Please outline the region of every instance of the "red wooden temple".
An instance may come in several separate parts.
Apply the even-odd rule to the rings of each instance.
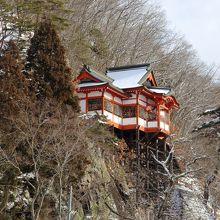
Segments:
[[[157,132],[166,135],[170,133],[170,114],[172,109],[177,109],[179,105],[176,100],[171,89],[166,87],[159,87],[153,72],[148,64],[143,64],[139,65],[111,68],[107,69],[106,73],[102,74],[94,71],[85,65],[77,78],[79,85],[77,90],[80,101],[81,112],[91,115],[98,114],[105,115],[108,121],[108,124],[120,130],[129,130],[138,129],[144,132]]]

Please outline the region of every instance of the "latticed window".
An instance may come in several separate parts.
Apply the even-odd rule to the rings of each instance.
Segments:
[[[101,110],[102,108],[102,99],[100,98],[96,99],[89,99],[88,102],[88,111],[90,111]]]
[[[136,107],[134,106],[125,106],[127,107],[123,107],[123,118],[137,117],[136,116]]]
[[[110,112],[113,112],[113,105],[110,101],[106,100],[104,100],[104,109]]]
[[[151,99],[147,99],[147,103],[150,105],[155,105],[156,104],[154,100]]]
[[[122,107],[120,105],[114,104],[114,114],[118,116],[122,117]]]
[[[149,106],[148,109],[149,107],[148,117],[148,121],[156,121],[157,119],[157,110],[156,106]]]
[[[139,107],[139,117],[146,120],[146,112],[145,108],[141,107]]]

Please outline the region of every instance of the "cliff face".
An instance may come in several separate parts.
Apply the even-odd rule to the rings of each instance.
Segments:
[[[141,167],[141,177],[140,182],[142,187],[139,191],[137,200],[137,170],[134,169],[137,159],[134,152],[130,151],[125,142],[115,137],[109,132],[109,128],[99,118],[99,123],[95,123],[95,125],[89,132],[85,138],[86,147],[85,154],[88,162],[84,172],[79,180],[73,183],[72,210],[72,217],[77,220],[87,219],[114,220],[122,220],[126,219],[135,220],[170,219],[213,219],[219,215],[213,205],[211,196],[204,205],[204,187],[199,180],[192,176],[185,176],[177,180],[172,186],[172,188],[167,195],[168,189],[161,186],[153,191],[148,189],[145,184],[148,179],[149,172],[153,172],[153,170],[148,170],[147,167]],[[36,178],[33,172],[20,174],[15,177],[16,187],[6,190],[0,191],[1,201],[3,201],[6,195],[8,198],[5,207],[4,217],[2,213],[1,219],[31,219],[30,210],[31,204],[34,198],[32,189],[27,186],[26,181],[32,181]],[[57,212],[59,208],[59,197],[57,196],[56,183],[47,189],[40,214],[38,219],[47,220],[58,219]],[[68,214],[68,202],[70,193],[68,189],[64,188],[62,198],[62,215],[61,219],[65,219]],[[81,170],[81,166],[73,166],[75,169],[69,172],[78,173],[77,169]],[[159,217],[157,217],[161,206],[163,207]],[[69,180],[66,185],[70,185]],[[157,181],[156,177],[153,181]]]
[[[75,219],[99,219],[114,220],[119,219],[148,220],[157,219],[157,213],[160,202],[160,197],[164,192],[159,192],[157,198],[156,196],[147,198],[140,197],[138,205],[136,202],[136,175],[126,164],[126,162],[122,164],[118,156],[118,146],[113,147],[115,150],[113,155],[110,155],[107,149],[94,148],[94,146],[91,142],[89,149],[92,163],[88,167],[85,175],[81,183],[81,188],[80,190],[84,192],[80,200],[74,201]],[[175,185],[166,202],[162,216],[158,219],[214,219],[220,214],[214,211],[212,202],[210,199],[207,204],[204,204],[204,189],[199,180],[192,176],[180,178]]]
[[[213,219],[219,215],[213,203],[213,197],[209,196],[208,200],[204,202],[204,186],[201,181],[194,176],[190,175],[186,175],[173,181],[168,175],[162,167],[159,172],[163,173],[158,180],[158,173],[153,169],[148,169],[145,165],[141,166],[139,171],[140,179],[139,188],[137,193],[137,160],[135,152],[127,146],[123,139],[119,139],[111,133],[101,118],[84,120],[87,126],[93,124],[85,137],[83,143],[87,146],[83,150],[86,159],[86,163],[82,161],[82,156],[74,157],[73,168],[68,170],[68,175],[63,176],[63,188],[60,219],[64,219],[68,216],[69,186],[73,187],[71,216],[78,220],[84,219],[121,220],[128,219],[132,220],[173,219]],[[25,172],[19,175],[15,173],[13,187],[9,186],[0,191],[2,212],[1,219],[32,219],[31,214],[31,205],[35,199],[33,190],[28,186],[27,181],[34,183],[36,177],[33,172]],[[45,195],[39,215],[38,219],[47,220],[57,219],[59,207],[58,184],[58,180],[56,178],[50,187],[45,186]],[[154,183],[159,187],[154,189],[147,187],[147,180]],[[166,185],[169,181],[173,183],[168,187]],[[34,204],[39,206],[41,199]],[[162,166],[158,164],[154,160],[156,166]],[[75,176],[73,180],[68,176]],[[1,184],[5,181],[2,177]],[[76,173],[78,177],[76,181]],[[162,182],[167,183],[161,185]],[[68,177],[67,181],[64,180]]]
[[[157,217],[159,209],[166,193],[166,188],[160,188],[152,193],[152,189],[148,191],[147,187],[139,193],[139,197],[137,201],[137,172],[133,169],[133,165],[137,162],[134,154],[129,151],[124,141],[116,138],[112,136],[112,139],[106,139],[106,141],[97,147],[97,144],[90,141],[88,150],[91,163],[87,168],[78,190],[81,196],[80,198],[75,198],[73,204],[75,219],[101,219],[105,220],[126,219],[140,220],[163,219],[215,219],[219,214],[214,210],[211,198],[204,205],[204,187],[199,179],[192,175],[186,175],[178,180],[173,186],[165,201],[163,210],[161,216]],[[142,176],[147,175],[149,171],[145,168],[141,168]],[[145,180],[143,179],[142,185]]]

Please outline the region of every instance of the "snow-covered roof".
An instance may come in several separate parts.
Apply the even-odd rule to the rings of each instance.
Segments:
[[[148,65],[138,65],[136,66],[115,68],[111,68],[107,70],[106,75],[114,80],[113,83],[113,85],[122,89],[128,88],[132,88],[136,87],[141,86],[140,81],[143,77],[144,75],[148,73]]]
[[[83,83],[79,84],[80,89],[81,88],[86,87],[98,86],[107,84],[107,82],[89,82],[87,83]]]
[[[148,88],[150,91],[160,94],[165,94],[166,95],[171,92],[171,89],[169,88],[161,88],[157,87],[153,88],[152,87]]]

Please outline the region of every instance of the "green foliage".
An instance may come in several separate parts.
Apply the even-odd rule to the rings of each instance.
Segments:
[[[20,48],[25,48],[30,38],[32,33],[37,25],[42,21],[42,19],[46,18],[50,19],[53,24],[60,29],[64,29],[68,25],[68,21],[64,17],[71,11],[66,9],[65,8],[65,0],[15,0],[10,1],[4,0],[0,0],[0,18],[1,24],[0,37],[0,41],[3,42],[9,38],[12,38],[18,42]]]
[[[54,98],[62,104],[70,104],[77,112],[79,108],[77,103],[77,99],[74,94],[74,88],[72,76],[72,72],[71,68],[67,66],[64,47],[62,45],[59,37],[55,30],[55,29],[50,20],[45,21],[40,23],[39,27],[31,40],[31,44],[28,50],[26,69],[32,76],[32,86],[39,101],[43,101],[47,98]]]

